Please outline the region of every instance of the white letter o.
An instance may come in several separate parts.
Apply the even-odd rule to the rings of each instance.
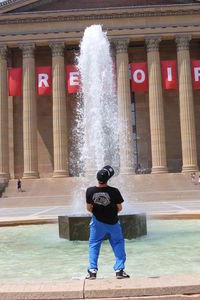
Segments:
[[[141,83],[145,81],[145,72],[143,70],[140,69],[136,70],[133,74],[133,78],[136,83]],[[138,74],[141,74],[141,78],[139,80],[138,78]]]

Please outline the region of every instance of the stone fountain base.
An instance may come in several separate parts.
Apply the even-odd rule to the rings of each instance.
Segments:
[[[73,241],[75,240],[86,241],[89,239],[89,224],[92,216],[76,216],[70,215],[72,216],[58,216],[59,232],[59,237]],[[133,239],[147,234],[146,214],[142,213],[140,214],[120,215],[119,217],[123,233],[125,239]]]

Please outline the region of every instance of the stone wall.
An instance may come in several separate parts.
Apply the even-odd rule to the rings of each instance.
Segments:
[[[150,169],[151,167],[151,152],[150,129],[149,111],[148,96],[148,92],[147,92],[140,91],[135,93],[135,100],[136,122],[137,141],[138,161],[143,169]],[[132,44],[134,45],[129,48],[129,61],[130,63],[147,61],[146,50],[143,44],[142,45]]]
[[[180,121],[179,114],[179,109],[178,90],[163,90],[164,107],[165,121],[166,148],[167,161],[169,172],[174,171],[181,171],[182,162],[181,143]],[[160,45],[160,56],[161,60],[177,60],[176,53],[177,53],[175,41],[163,41]],[[178,72],[177,75],[178,77]]]

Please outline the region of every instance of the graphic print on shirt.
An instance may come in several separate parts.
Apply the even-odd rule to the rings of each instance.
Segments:
[[[94,204],[105,206],[107,206],[111,203],[109,194],[105,192],[97,192],[99,193],[94,193],[93,198],[92,197]]]

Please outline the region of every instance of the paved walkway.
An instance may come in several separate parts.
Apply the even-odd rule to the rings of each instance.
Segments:
[[[200,211],[200,200],[196,200],[180,201],[174,200],[176,201],[172,201],[166,202],[168,201],[158,202],[135,202],[131,204],[130,203],[124,204],[124,208],[123,211],[124,213],[129,212],[127,213],[134,212],[144,212],[148,215],[159,213],[176,213],[185,211],[189,211],[194,214],[196,211]],[[39,206],[12,208],[0,208],[0,218],[11,217],[23,217],[46,216],[54,216],[70,214],[77,214],[77,208],[72,205],[63,205],[55,206],[57,205],[51,206]],[[87,214],[87,212],[83,206],[82,214]]]

